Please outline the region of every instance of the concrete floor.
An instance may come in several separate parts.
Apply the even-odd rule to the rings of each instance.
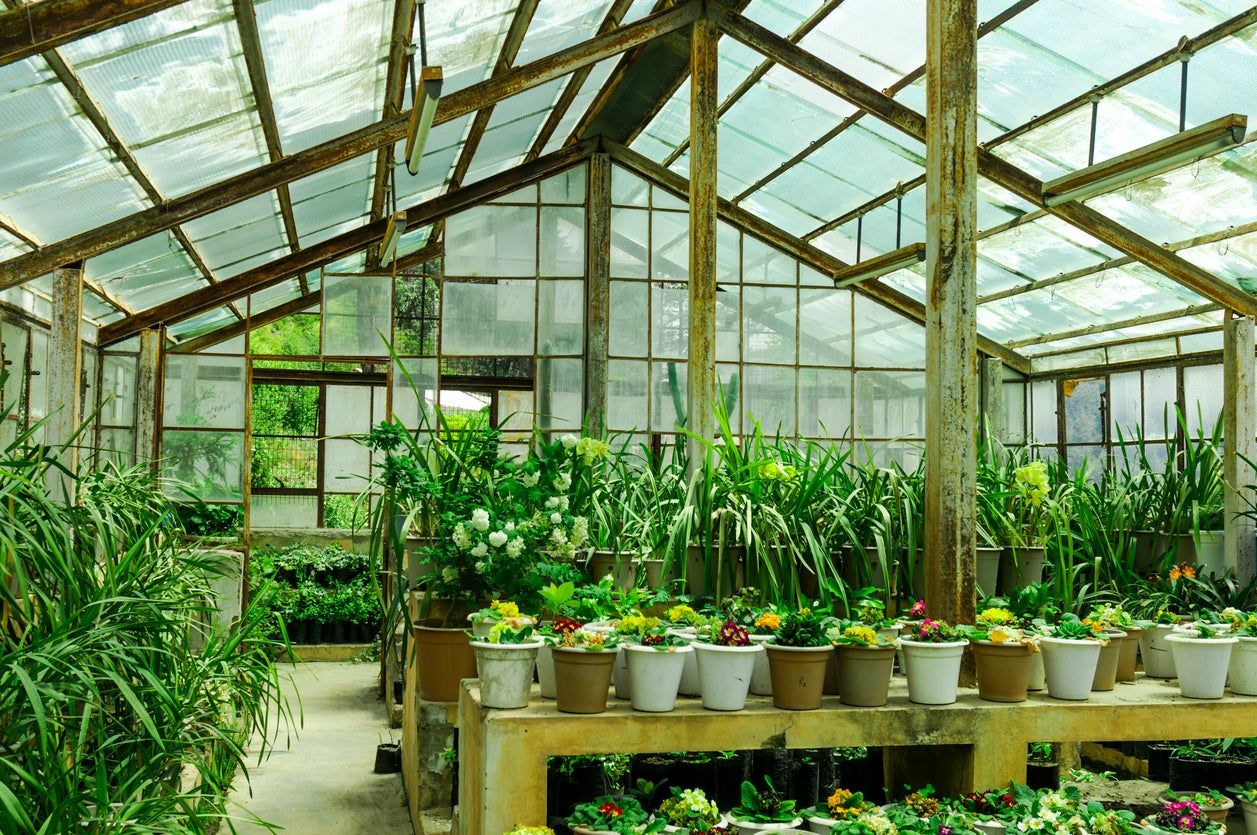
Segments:
[[[400,732],[387,727],[382,706],[375,696],[377,666],[373,664],[330,663],[306,663],[295,666],[281,665],[281,674],[292,676],[285,688],[295,715],[299,709],[294,690],[300,693],[304,724],[285,747],[285,732],[281,731],[278,745],[261,765],[256,765],[256,752],[249,768],[249,782],[239,775],[232,795],[234,814],[241,815],[240,808],[291,833],[306,835],[413,835],[400,774],[378,775],[373,773],[376,746],[382,742],[400,742]],[[243,835],[268,832],[264,827],[240,822],[236,829]]]

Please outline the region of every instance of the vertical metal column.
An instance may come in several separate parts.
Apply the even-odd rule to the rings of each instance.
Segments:
[[[606,429],[610,285],[611,235],[611,183],[612,171],[610,157],[605,153],[595,153],[590,158],[588,171],[585,316],[584,353],[584,416],[587,432],[597,435]]]
[[[1257,479],[1252,465],[1257,463],[1257,409],[1254,403],[1254,394],[1257,377],[1254,349],[1254,318],[1229,316],[1224,325],[1224,453],[1225,565],[1234,570],[1240,583],[1245,584],[1254,577],[1256,544],[1254,521],[1236,514],[1246,509],[1245,494],[1253,495],[1248,489]]]
[[[162,369],[163,346],[165,339],[164,327],[144,329],[139,335],[139,351],[135,395],[135,447],[137,463],[148,463],[156,469],[161,409],[161,396],[163,388]]]
[[[981,361],[981,377],[982,393],[981,404],[985,433],[994,441],[1003,442],[1007,425],[1007,420],[1004,409],[1003,387],[1004,363],[997,357],[984,357]]]
[[[48,419],[45,425],[45,443],[52,447],[66,447],[59,455],[60,463],[71,472],[76,472],[78,464],[78,441],[73,437],[81,422],[82,346],[81,331],[82,321],[83,264],[81,261],[57,269],[54,273],[51,303],[51,327],[48,345]],[[48,477],[47,487],[51,494],[58,497],[64,495],[69,503],[74,501],[74,479],[52,470]]]

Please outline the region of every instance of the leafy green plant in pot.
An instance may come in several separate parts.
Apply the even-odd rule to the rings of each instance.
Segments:
[[[1170,754],[1168,768],[1168,781],[1171,790],[1180,792],[1205,790],[1244,781],[1254,773],[1254,760],[1236,738],[1219,738],[1213,739],[1184,741],[1177,744]]]
[[[576,807],[566,822],[575,835],[635,835],[639,833],[660,833],[665,825],[663,818],[654,818],[643,808],[638,800],[630,796],[604,795]]]
[[[1234,806],[1234,801],[1216,789],[1205,789],[1181,794],[1170,788],[1160,798],[1163,803],[1170,803],[1188,801],[1196,804],[1204,814],[1216,823],[1225,824],[1229,812]]]
[[[702,789],[685,789],[673,788],[671,797],[663,801],[659,807],[659,815],[667,822],[663,832],[678,833],[685,835],[708,835],[715,832],[722,823],[723,819],[715,801],[709,798]]]
[[[1185,800],[1162,803],[1161,809],[1153,815],[1147,816],[1140,822],[1144,828],[1155,833],[1194,833],[1198,835],[1217,835],[1225,830],[1223,825],[1209,818],[1195,801]]]
[[[826,668],[834,649],[827,634],[831,618],[808,608],[782,614],[773,639],[765,644],[771,675],[773,702],[776,707],[795,710],[819,709],[823,693]]]
[[[631,699],[634,710],[646,712],[667,712],[674,709],[687,654],[692,655],[694,650],[684,637],[661,626],[657,626],[643,633],[637,641],[624,644],[621,652],[627,656]]]
[[[1059,510],[1052,497],[1047,465],[1042,461],[1032,460],[1013,469],[1007,504],[1009,543],[1006,547],[1000,570],[1000,585],[1005,594],[1042,580],[1046,545],[1055,525],[1055,516]]]
[[[1257,832],[1257,782],[1245,782],[1227,787],[1227,791],[1240,803],[1244,818],[1246,831]]]
[[[836,647],[841,703],[854,706],[874,707],[886,704],[895,655],[895,644],[872,626],[858,622],[844,622],[830,628],[827,635]]]
[[[978,613],[974,627],[962,627],[973,646],[979,695],[983,700],[1014,703],[1025,701],[1030,682],[1031,660],[1038,652],[1036,634],[1021,626],[1022,621],[1009,609],[991,606]]]
[[[1048,693],[1053,698],[1079,701],[1087,699],[1090,694],[1101,647],[1108,640],[1098,625],[1086,623],[1073,614],[1066,614],[1056,625],[1048,629],[1046,634],[1040,639],[1040,648],[1043,653]]]
[[[765,777],[765,789],[760,790],[750,781],[743,781],[741,791],[741,803],[727,812],[727,819],[737,830],[739,835],[754,835],[761,832],[780,832],[799,826],[803,819],[797,814],[795,801],[786,799],[777,791],[770,778]]]
[[[944,622],[925,618],[922,622],[913,626],[910,631],[901,636],[900,642],[905,658],[910,701],[921,704],[950,704],[956,701],[962,657],[969,642],[962,632]]]
[[[503,618],[495,623],[485,638],[471,641],[477,664],[481,704],[486,708],[517,709],[528,705],[537,653],[542,644],[530,622],[516,618]]]
[[[1028,745],[1027,760],[1027,785],[1032,789],[1039,790],[1060,788],[1060,769],[1055,746],[1048,742],[1033,742]]]

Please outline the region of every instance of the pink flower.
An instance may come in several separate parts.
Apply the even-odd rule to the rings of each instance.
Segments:
[[[925,602],[923,599],[919,599],[911,606],[909,613],[911,617],[924,617],[926,610]]]

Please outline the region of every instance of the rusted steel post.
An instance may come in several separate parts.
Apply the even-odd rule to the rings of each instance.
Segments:
[[[976,464],[975,442],[978,425],[978,393],[976,335],[976,196],[977,174],[976,89],[976,0],[931,0],[927,5],[927,140],[926,459],[925,512],[926,600],[930,615],[951,622],[972,623],[975,609]]]
[[[590,158],[588,170],[586,268],[586,309],[584,343],[584,413],[586,426],[591,433],[598,433],[606,429],[610,287],[611,233],[611,187],[612,165],[608,153],[595,153]]]
[[[1000,442],[1004,441],[1007,425],[1003,392],[1004,363],[998,358],[984,357],[981,361],[981,379],[982,393],[981,404],[984,432],[990,439]]]
[[[81,421],[82,329],[83,262],[77,262],[54,270],[51,300],[51,326],[48,344],[47,371],[47,408],[48,418],[44,431],[45,444],[54,447],[70,444],[59,455],[60,463],[71,472],[76,471],[79,457],[78,448],[86,439],[73,439]],[[53,495],[59,497],[64,493],[68,502],[73,502],[74,480],[57,471],[49,471],[47,487]]]
[[[135,395],[135,449],[137,463],[147,463],[156,467],[163,381],[162,374],[163,347],[165,340],[164,327],[146,329],[139,334],[139,351]]]
[[[1253,467],[1257,462],[1257,407],[1254,402],[1254,387],[1257,383],[1254,350],[1254,318],[1230,316],[1224,324],[1224,461],[1225,565],[1234,570],[1240,583],[1244,584],[1254,578],[1257,543],[1254,539],[1254,520],[1237,515],[1247,508],[1245,498],[1252,499],[1255,494],[1249,489],[1257,480]]]
[[[698,437],[709,438],[713,436],[716,383],[716,257],[718,201],[717,188],[718,28],[712,19],[705,15],[694,21],[691,44],[690,181],[689,186],[690,218],[689,239],[689,339],[687,405],[687,428]],[[695,467],[702,448],[690,443],[690,467]]]

